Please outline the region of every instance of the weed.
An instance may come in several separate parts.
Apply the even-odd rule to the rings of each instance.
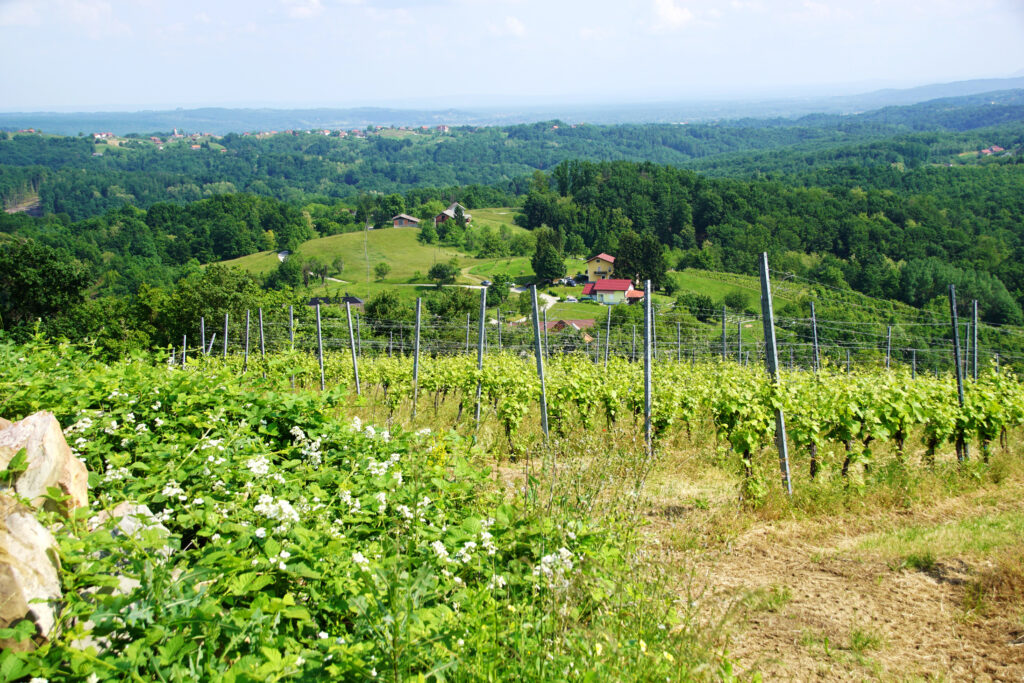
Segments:
[[[792,593],[786,585],[766,588],[762,587],[747,593],[741,602],[752,612],[777,612],[792,600]]]

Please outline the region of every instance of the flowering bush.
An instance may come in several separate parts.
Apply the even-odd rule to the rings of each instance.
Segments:
[[[341,392],[291,393],[223,372],[186,373],[140,357],[104,365],[77,348],[35,342],[23,348],[0,341],[0,414],[14,420],[41,409],[52,410],[65,427],[68,441],[89,466],[92,507],[63,524],[55,516],[65,592],[56,636],[34,652],[0,654],[2,678],[187,680],[354,679],[467,679],[514,671],[538,678],[573,676],[615,659],[613,646],[599,658],[585,633],[605,617],[624,561],[613,534],[583,519],[559,519],[524,505],[510,505],[489,489],[486,469],[471,464],[471,447],[454,433],[388,431],[341,416],[348,397]],[[117,518],[98,523],[98,513],[124,501],[147,505],[152,515],[134,534],[116,532]],[[655,676],[664,663],[628,646],[639,633],[615,641]],[[446,462],[424,456],[443,440]],[[584,666],[581,653],[595,659]]]

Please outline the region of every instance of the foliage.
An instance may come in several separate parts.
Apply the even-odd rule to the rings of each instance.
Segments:
[[[650,680],[682,677],[719,662],[697,652],[693,635],[630,574],[625,531],[580,513],[552,515],[535,502],[536,486],[515,505],[488,494],[489,472],[471,464],[470,443],[453,433],[390,431],[335,415],[349,402],[345,389],[299,394],[222,367],[193,372],[167,368],[142,355],[106,365],[71,347],[34,343],[21,348],[1,341],[0,412],[15,419],[44,406],[53,411],[90,471],[92,509],[83,509],[68,522],[56,526],[64,598],[54,639],[33,652],[0,652],[0,670],[10,679],[151,680],[215,679],[222,680],[480,680],[514,670],[520,679],[550,680],[582,667],[600,676]],[[96,516],[124,501],[147,505],[152,514],[134,534],[115,529],[119,520]],[[285,372],[291,361],[284,358],[269,374]],[[8,629],[3,637],[29,637],[19,629]]]

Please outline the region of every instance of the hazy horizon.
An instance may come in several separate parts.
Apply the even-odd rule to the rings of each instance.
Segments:
[[[261,0],[256,2],[184,0],[173,5],[123,0],[0,0],[0,53],[9,67],[0,76],[0,110],[74,112],[151,110],[206,107],[289,108],[332,107],[448,108],[517,107],[825,97],[1019,74],[1024,63],[1024,6],[1015,0],[979,0],[966,6],[953,0],[816,0],[634,0],[630,2],[503,0]]]

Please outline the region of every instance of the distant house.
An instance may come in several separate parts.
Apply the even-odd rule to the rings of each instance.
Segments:
[[[393,227],[397,228],[402,227],[418,227],[420,222],[418,218],[403,213],[392,217]]]
[[[346,292],[342,298],[340,303],[343,305],[347,304],[351,307],[363,308],[364,304],[363,300]]]
[[[462,208],[464,219],[468,224],[472,219],[471,214],[466,211],[465,208],[456,202],[453,202],[449,207],[435,217],[434,221],[436,225],[444,222],[450,219],[454,219],[456,214],[456,208]]]
[[[447,125],[442,124],[437,126],[437,129],[439,132],[446,133],[450,131],[450,127]]]
[[[587,276],[589,282],[595,282],[610,278],[614,271],[614,264],[615,258],[605,253],[601,253],[587,260]]]
[[[643,300],[645,296],[644,291],[636,289],[631,290],[626,292],[626,300],[628,304],[633,304]]]
[[[201,149],[201,146],[197,144],[194,144],[189,147],[193,150],[197,150]]]
[[[560,331],[567,328],[571,328],[579,331],[595,327],[595,319],[560,319],[555,321],[548,321],[545,325],[547,330],[553,332]]]
[[[631,281],[627,279],[606,279],[589,283],[584,287],[582,295],[605,304],[618,304],[627,301],[629,292],[634,291],[634,289]]]
[[[333,302],[330,297],[313,297],[308,301],[307,305],[311,307],[315,307],[318,305],[327,305]]]

